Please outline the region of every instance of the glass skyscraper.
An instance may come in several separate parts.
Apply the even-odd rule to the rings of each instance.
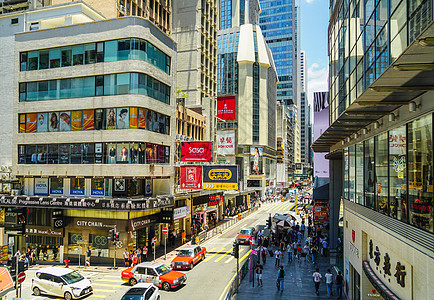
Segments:
[[[259,20],[261,29],[268,45],[272,52],[279,79],[279,83],[277,89],[277,100],[288,105],[294,102],[295,89],[296,55],[296,12],[294,0],[260,0],[261,12]]]

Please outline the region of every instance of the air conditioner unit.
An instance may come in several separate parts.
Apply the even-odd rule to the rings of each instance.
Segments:
[[[176,136],[176,140],[180,140],[180,135],[178,133]]]
[[[21,191],[18,189],[12,189],[11,194],[11,195],[16,196],[21,195]]]
[[[29,27],[30,32],[31,31],[35,30],[39,30],[40,28],[40,23],[38,22],[33,22],[35,23],[31,23]]]
[[[7,167],[4,165],[1,166],[1,171],[4,172],[6,171]]]
[[[191,137],[190,136],[189,141],[193,141],[193,137]]]
[[[3,173],[1,176],[3,180],[8,180],[9,178],[9,174],[7,173]]]
[[[12,172],[12,167],[11,166],[7,166],[7,170],[5,171],[9,172]]]
[[[17,177],[13,174],[10,174],[10,178],[9,176],[10,180],[15,180],[16,178]]]
[[[120,12],[124,13],[125,14],[126,14],[126,10],[125,6],[121,5],[119,5],[119,8],[118,8]]]
[[[10,185],[11,184],[6,184],[4,185],[3,186],[3,192],[7,193],[11,192]]]

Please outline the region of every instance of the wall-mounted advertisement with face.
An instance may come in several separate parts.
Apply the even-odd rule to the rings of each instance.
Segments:
[[[38,113],[37,116],[37,132],[47,132],[48,130],[48,113]]]
[[[59,131],[59,113],[57,112],[53,112],[49,114],[50,118],[49,116],[48,130],[51,132],[55,132]]]
[[[116,129],[116,116],[115,109],[113,108],[109,108],[107,109],[106,110],[106,129]]]
[[[259,175],[263,174],[263,147],[251,146],[250,149],[250,174],[253,175]]]
[[[130,108],[117,108],[117,118],[116,116],[117,124],[117,129],[126,129],[130,128],[129,109]]]
[[[59,131],[71,131],[71,112],[69,111],[65,111],[67,112],[60,112],[59,119]]]

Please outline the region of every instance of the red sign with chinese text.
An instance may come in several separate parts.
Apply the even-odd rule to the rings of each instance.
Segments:
[[[212,142],[181,142],[181,161],[194,162],[211,162],[213,154],[213,146]]]
[[[181,174],[180,179],[180,183],[181,189],[202,189],[202,167],[200,166],[181,166],[180,171]]]
[[[235,120],[235,104],[236,104],[235,100],[235,96],[225,96],[221,97],[217,97],[217,116],[218,120],[228,121],[232,121]]]

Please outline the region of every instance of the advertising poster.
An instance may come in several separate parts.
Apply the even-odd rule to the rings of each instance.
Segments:
[[[329,125],[329,105],[328,92],[314,92],[314,140],[317,140],[328,127]],[[314,153],[314,177],[320,177],[329,178],[329,161],[325,157],[325,153]]]
[[[37,116],[37,132],[47,132],[48,130],[48,113],[38,113]]]
[[[143,108],[139,108],[139,112],[138,127],[142,129],[148,128],[146,126],[146,114],[145,116],[146,110]]]
[[[81,131],[82,129],[82,111],[73,111],[72,110],[71,115],[72,123],[71,121],[72,131]]]
[[[103,162],[103,147],[102,143],[95,143],[95,164],[102,164]]]
[[[37,195],[48,195],[48,178],[34,178],[35,183],[34,188],[34,194]]]
[[[49,114],[50,116],[49,122],[48,125],[48,130],[51,132],[55,132],[59,131],[59,113],[57,112],[53,112]]]
[[[138,114],[137,116],[138,110],[136,107],[131,107],[130,110],[130,128],[137,128]]]
[[[217,97],[217,117],[218,121],[231,121],[235,120],[235,104],[236,106],[235,96],[225,96],[221,97]]]
[[[263,174],[263,148],[261,147],[251,146],[250,149],[250,174],[253,175],[259,175]]]
[[[233,130],[229,131],[218,131],[217,134],[217,155],[235,155],[235,132],[236,131]]]
[[[181,161],[192,162],[211,162],[213,154],[213,142],[181,142]]]
[[[238,190],[238,166],[231,166],[225,165],[223,166],[203,166],[203,179],[202,183],[204,189],[231,189]]]
[[[94,110],[84,110],[83,113],[83,130],[93,130],[94,128]]]
[[[60,112],[59,119],[59,131],[71,131],[71,112],[69,111],[67,112]]]
[[[37,114],[33,113],[31,114],[27,114],[26,117],[26,132],[28,133],[32,133],[36,132],[37,128],[36,122]]]
[[[108,108],[110,109],[106,109],[106,129],[116,129],[116,116],[115,109],[113,108]]]
[[[181,189],[202,189],[202,166],[181,166],[180,169],[180,173]]]
[[[146,180],[145,178],[145,195],[147,196],[151,196],[153,192],[152,184],[152,180],[151,178],[147,178]]]
[[[126,129],[130,128],[129,119],[129,108],[117,108],[117,129]]]
[[[26,115],[24,114],[20,114],[19,117],[19,131],[20,133],[25,132],[26,126]]]

